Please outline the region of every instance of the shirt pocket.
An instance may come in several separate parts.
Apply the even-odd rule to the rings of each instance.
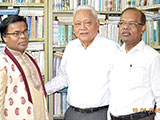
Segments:
[[[146,76],[146,70],[145,66],[141,64],[142,65],[138,64],[134,65],[134,63],[130,69],[129,75],[130,73],[129,77],[130,75],[129,81],[128,81],[131,88],[143,87],[141,86],[143,86],[143,82],[146,77],[145,74]]]

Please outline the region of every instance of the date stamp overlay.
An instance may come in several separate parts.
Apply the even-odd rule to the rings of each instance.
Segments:
[[[134,113],[139,112],[144,112],[157,113],[155,112],[160,113],[160,108],[149,108],[149,110],[146,110],[146,108],[142,108],[138,109],[139,108],[134,108],[132,109]]]

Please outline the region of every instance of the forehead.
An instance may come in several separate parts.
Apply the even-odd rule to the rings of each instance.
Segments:
[[[27,28],[27,27],[24,21],[17,21],[19,22],[15,22],[8,25],[8,30],[11,29],[16,29]]]
[[[80,20],[91,19],[95,18],[90,10],[81,10],[77,11],[77,12],[75,16],[75,19],[73,20],[77,21]]]
[[[129,21],[133,21],[140,22],[141,20],[141,16],[140,12],[133,10],[128,10],[126,11],[125,11],[121,17],[121,20]]]

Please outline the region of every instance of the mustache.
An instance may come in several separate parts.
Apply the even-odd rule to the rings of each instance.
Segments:
[[[123,35],[126,34],[130,35],[132,33],[130,31],[126,31],[126,30],[120,33]]]

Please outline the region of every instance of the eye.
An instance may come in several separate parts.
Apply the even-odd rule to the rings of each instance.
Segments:
[[[20,32],[16,32],[12,34],[15,36],[19,36],[20,34]]]
[[[134,22],[129,22],[129,24],[128,22],[129,26],[134,27],[138,25]]]
[[[127,23],[123,21],[121,21],[120,23],[119,21],[119,25],[125,25]]]
[[[24,33],[26,35],[30,34],[29,33],[29,30],[25,30]]]
[[[85,25],[90,25],[92,23],[90,22],[85,22]]]
[[[75,27],[76,25],[77,27],[81,25],[81,23],[75,23]]]

